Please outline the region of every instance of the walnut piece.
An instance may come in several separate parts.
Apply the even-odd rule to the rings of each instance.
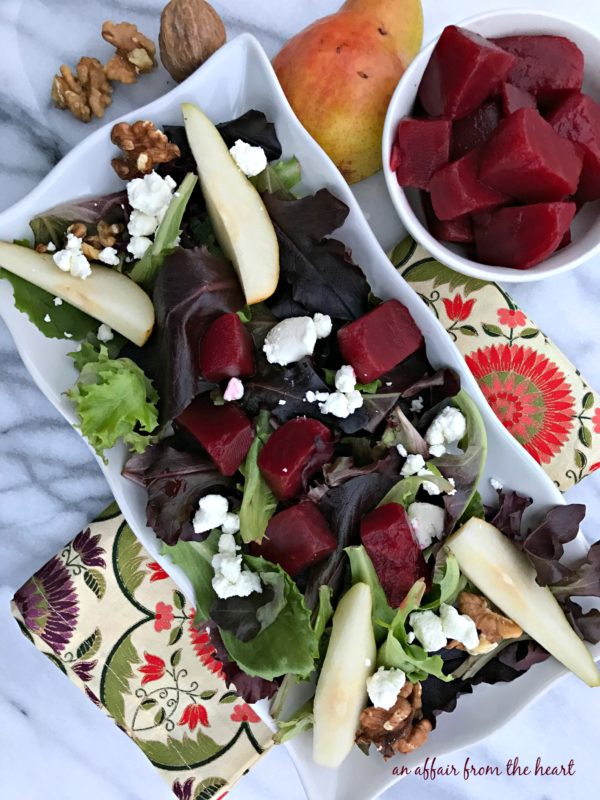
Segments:
[[[226,33],[224,25],[219,15],[211,5],[203,0],[171,0],[162,11],[159,37],[160,55],[163,64],[175,81],[181,82],[191,74],[225,43]]]
[[[113,168],[120,178],[127,181],[151,172],[157,164],[170,162],[180,156],[180,150],[178,146],[170,142],[165,134],[161,131],[156,129],[153,123],[149,121],[139,120],[132,125],[122,122],[114,125],[111,134],[111,141],[123,150],[123,156],[112,159],[111,163]]]
[[[77,118],[86,123],[91,121],[92,116],[103,117],[105,109],[112,103],[112,87],[106,75],[103,65],[96,58],[82,57],[76,67],[76,77],[68,66],[63,64],[60,68],[60,74],[55,76],[53,81],[51,95],[57,107],[63,109],[68,108]]]
[[[106,64],[106,74],[109,80],[129,84],[136,82],[140,74],[150,72],[157,64],[155,57],[156,48],[153,42],[138,30],[137,26],[128,22],[114,23],[110,21],[105,21],[102,27],[102,37],[116,48],[116,53]]]
[[[489,644],[498,643],[506,639],[517,638],[523,634],[521,627],[512,620],[490,609],[487,600],[483,596],[463,591],[458,595],[458,605],[460,613],[468,615],[474,622],[481,634],[480,643],[482,638]]]
[[[407,682],[400,691],[395,705],[389,710],[373,707],[366,708],[360,715],[360,726],[356,736],[356,743],[366,752],[372,743],[386,760],[398,753],[407,753],[411,752],[424,744],[432,728],[431,722],[422,716],[422,688],[420,683]]]

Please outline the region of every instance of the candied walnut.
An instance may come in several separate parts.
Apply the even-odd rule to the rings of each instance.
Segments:
[[[58,108],[70,110],[73,115],[84,122],[90,122],[93,116],[101,118],[112,101],[112,87],[106,75],[103,65],[96,58],[82,57],[76,66],[76,77],[69,67],[63,64],[60,68],[60,74],[54,77],[51,94],[53,100]]]
[[[420,683],[407,682],[399,693],[395,705],[389,710],[373,707],[366,708],[361,714],[359,729],[356,736],[356,743],[366,752],[372,743],[386,760],[397,753],[408,753],[423,745],[432,729],[432,724],[422,716],[422,688]]]
[[[149,121],[139,120],[132,125],[122,122],[114,125],[111,134],[111,141],[123,150],[123,156],[112,159],[111,163],[116,173],[124,180],[129,180],[152,172],[156,164],[165,163],[172,161],[180,156],[180,150],[178,146],[170,142],[165,134],[161,131],[156,129],[153,123]]]
[[[75,222],[68,226],[67,233],[70,233],[78,238],[83,239],[87,236],[87,226],[82,222]]]
[[[106,74],[109,80],[130,84],[136,82],[140,74],[150,72],[157,64],[155,57],[156,48],[153,42],[138,30],[137,26],[128,22],[114,23],[110,21],[105,21],[102,27],[102,36],[105,40],[116,48],[116,53],[106,64]]]
[[[114,247],[120,239],[125,228],[124,224],[116,223],[108,223],[101,219],[97,224],[96,234],[87,237],[86,241],[90,244],[99,249],[107,247]]]
[[[460,613],[468,615],[474,621],[477,628],[481,632],[480,647],[483,639],[485,644],[496,644],[506,639],[517,638],[523,634],[521,627],[512,620],[490,609],[487,600],[483,596],[463,591],[458,595],[458,605]]]

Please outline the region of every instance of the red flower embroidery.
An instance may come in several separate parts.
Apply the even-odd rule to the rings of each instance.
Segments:
[[[169,576],[165,570],[156,562],[152,562],[147,565],[152,574],[149,581],[154,582],[162,580],[167,579]]]
[[[222,663],[214,657],[216,649],[212,643],[209,634],[204,627],[199,631],[193,624],[193,612],[192,614],[189,629],[190,638],[195,651],[202,664],[213,673],[219,677],[224,677],[222,670]]]
[[[548,463],[563,447],[572,429],[574,402],[570,387],[560,369],[545,356],[528,347],[504,344],[480,349],[466,357],[467,364],[478,382],[490,406],[504,425],[512,434],[539,463]]]
[[[596,462],[589,467],[589,472],[592,473],[600,469],[600,462]]]
[[[595,433],[596,433],[600,434],[600,408],[597,408],[594,413],[592,420],[592,421],[594,428]]]
[[[157,633],[165,630],[169,630],[174,619],[173,609],[172,605],[168,605],[161,601],[156,604],[155,612],[156,616],[154,624],[154,628]]]
[[[236,722],[245,722],[256,723],[260,722],[260,718],[247,703],[243,703],[241,704],[235,705],[232,713],[230,717],[231,721]]]
[[[526,315],[521,310],[517,310],[506,308],[502,308],[497,310],[498,317],[501,324],[513,329],[519,326],[524,326],[527,321]]]
[[[462,297],[458,293],[453,299],[443,298],[443,301],[449,320],[462,322],[468,318],[471,313],[476,299],[471,299],[467,301],[463,301]]]
[[[181,717],[178,722],[178,725],[187,725],[191,731],[194,731],[198,724],[199,724],[205,727],[210,727],[208,716],[206,709],[202,704],[189,704],[185,708]]]
[[[144,674],[142,681],[142,685],[154,681],[159,680],[164,676],[166,666],[164,661],[159,657],[145,652],[144,655],[146,662],[143,666],[138,668],[140,672]]]

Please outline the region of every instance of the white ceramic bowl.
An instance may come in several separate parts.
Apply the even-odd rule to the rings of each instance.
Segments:
[[[394,206],[407,231],[437,259],[460,273],[482,279],[518,283],[530,282],[550,277],[573,269],[600,252],[600,201],[586,204],[576,217],[572,227],[573,243],[555,253],[540,264],[528,270],[521,270],[488,265],[471,260],[464,255],[464,248],[439,241],[430,234],[426,226],[418,190],[401,188],[390,166],[390,156],[399,121],[412,113],[420,82],[438,38],[422,50],[403,75],[391,100],[386,119],[382,143],[385,180]],[[600,38],[593,33],[565,19],[544,12],[507,10],[477,15],[457,24],[487,37],[497,37],[520,34],[549,34],[565,36],[577,44],[585,56],[584,91],[600,101]]]
[[[489,478],[496,477],[508,488],[518,489],[535,499],[528,520],[538,517],[551,506],[566,502],[550,479],[498,421],[442,325],[391,264],[375,238],[346,182],[333,164],[294,116],[265,54],[256,40],[246,34],[230,42],[186,81],[152,103],[125,116],[123,120],[149,119],[160,125],[181,123],[181,102],[197,102],[214,121],[226,121],[252,108],[262,110],[276,125],[285,156],[298,155],[303,171],[302,189],[306,194],[327,187],[351,209],[345,224],[336,235],[352,249],[356,262],[362,266],[375,293],[383,299],[395,297],[407,306],[425,337],[429,359],[436,366],[448,365],[460,373],[462,383],[480,409],[487,430],[489,450],[481,491],[487,504],[494,500]],[[312,736],[306,733],[287,744],[310,800],[372,800],[399,779],[392,767],[403,764],[412,770],[427,758],[438,757],[476,742],[496,730],[567,672],[555,659],[548,659],[511,684],[480,685],[471,696],[462,697],[455,712],[441,716],[436,729],[424,748],[386,763],[374,752],[368,759],[356,748],[338,771],[316,766],[312,760]],[[109,124],[89,136],[68,154],[28,196],[0,215],[0,238],[11,239],[28,235],[27,223],[32,216],[58,203],[78,197],[113,191],[123,186],[109,166],[114,151]],[[77,423],[73,409],[64,394],[77,377],[67,353],[73,349],[73,342],[48,339],[15,308],[9,283],[0,279],[0,313],[9,328],[22,359],[39,388],[73,426]],[[146,492],[120,475],[128,454],[121,444],[108,453],[108,463],[97,460],[125,517],[139,539],[193,602],[193,589],[185,573],[161,554],[155,532],[146,526]],[[574,555],[580,555],[587,549],[582,535],[570,547]],[[257,710],[269,723],[268,703],[257,704]],[[600,657],[600,644],[592,650]]]

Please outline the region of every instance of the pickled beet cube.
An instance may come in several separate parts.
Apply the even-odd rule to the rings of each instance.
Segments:
[[[442,220],[447,220],[473,213],[501,206],[511,200],[508,196],[487,186],[479,180],[478,175],[480,152],[477,148],[460,159],[445,166],[436,173],[432,180],[430,189],[432,205],[436,215]]]
[[[395,169],[398,181],[401,186],[428,189],[430,180],[435,171],[449,160],[450,140],[452,124],[449,120],[422,120],[407,118],[400,121],[391,161],[392,169]]]
[[[238,469],[246,456],[254,437],[254,432],[250,421],[242,410],[232,404],[215,406],[207,393],[196,398],[177,419],[177,423],[198,441],[211,457],[222,475],[233,475]]]
[[[465,116],[479,107],[499,84],[506,80],[507,75],[517,62],[516,58],[479,35],[456,26],[447,26],[442,33],[423,75],[419,89],[419,98],[426,112],[431,116],[458,119]]]
[[[570,228],[564,235],[557,249],[560,250],[566,247],[572,243],[572,233]]]
[[[394,367],[414,353],[423,345],[423,336],[406,307],[396,300],[389,300],[363,316],[341,328],[338,333],[338,343],[344,360],[353,367],[360,383],[369,383]]]
[[[572,93],[548,116],[548,122],[560,136],[575,143],[583,155],[583,167],[576,198],[579,203],[600,199],[600,105],[587,95],[579,93]]]
[[[361,540],[368,554],[391,607],[397,608],[415,582],[420,578],[427,576],[428,570],[419,546],[414,537],[410,522],[403,506],[397,503],[388,503],[375,509],[363,518],[360,528]]]
[[[337,548],[337,540],[333,535],[324,516],[312,501],[304,501],[274,515],[269,522],[265,536],[261,543],[252,545],[252,552],[280,566],[293,577],[332,553]]]
[[[487,102],[465,117],[453,123],[452,138],[452,159],[458,159],[476,147],[488,141],[490,137],[499,124],[502,118],[502,112],[499,102],[492,100]]]
[[[503,121],[487,144],[483,147],[479,167],[479,177],[481,181],[497,191],[502,192],[526,203],[533,203],[560,200],[573,193],[577,188],[582,166],[582,157],[573,144],[560,137],[536,110],[524,108],[517,111]]]
[[[296,418],[286,423],[273,432],[259,454],[258,465],[265,480],[279,500],[287,500],[296,496],[303,490],[305,482],[326,463],[330,460],[333,453],[332,435],[329,429],[319,421],[306,418]]]
[[[252,375],[254,369],[253,356],[253,343],[251,335],[236,313],[226,313],[214,320],[205,332],[200,345],[200,371],[207,380],[217,382],[228,378]]]
[[[573,219],[576,209],[575,203],[570,202],[555,202],[500,209],[493,216],[485,228],[475,227],[475,236],[478,258],[484,263],[520,269],[527,269],[540,263],[554,252],[559,246]]]
[[[453,220],[443,221],[436,216],[432,206],[430,197],[427,193],[422,193],[422,202],[429,231],[434,237],[440,241],[458,243],[469,243],[473,241],[473,235],[471,219],[467,216],[459,217]]]
[[[524,35],[493,39],[494,43],[517,58],[516,63],[508,74],[507,81],[523,90],[532,94],[543,103],[552,102],[559,99],[564,92],[572,90],[580,90],[583,83],[584,57],[577,45],[565,37],[549,35]]]
[[[534,96],[528,92],[520,88],[506,82],[502,84],[501,91],[502,104],[504,115],[507,116],[522,108],[528,108],[537,109],[536,101]]]

